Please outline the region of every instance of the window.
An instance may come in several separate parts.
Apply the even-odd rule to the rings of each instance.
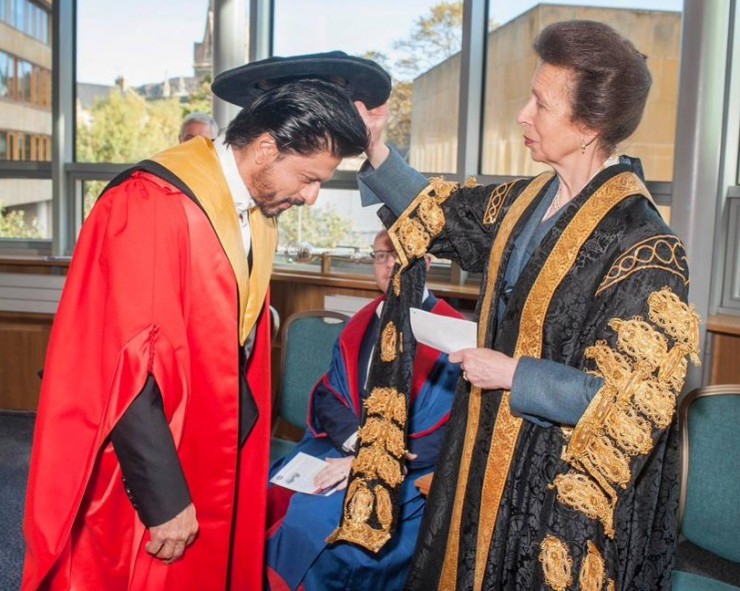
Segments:
[[[389,71],[392,77],[392,90],[389,105],[392,115],[386,139],[419,170],[432,173],[454,172],[456,164],[459,57],[462,35],[462,2],[441,2],[437,0],[378,0],[358,18],[358,4],[343,0],[274,0],[274,55],[284,56],[342,50],[349,54],[374,59]],[[287,240],[286,226],[299,228],[304,233],[291,244],[280,244],[285,254],[276,262],[295,266],[297,260],[308,260],[312,257],[297,257],[295,253],[322,252],[331,255],[331,271],[367,274],[373,272],[368,255],[375,235],[382,226],[373,208],[362,208],[357,191],[323,189],[316,205],[311,208],[294,208],[281,216],[281,241]],[[330,245],[316,245],[304,237],[320,235],[327,226],[327,218],[332,220],[332,230],[347,229],[342,239]],[[356,172],[364,158],[345,159],[339,170]],[[428,79],[437,80],[446,75],[449,84],[430,93]],[[433,117],[444,127],[440,131],[429,124]],[[321,261],[314,256],[312,260],[316,269]],[[439,117],[440,113],[456,115]]]
[[[52,237],[51,202],[52,197],[50,168],[52,123],[51,108],[51,48],[48,44],[49,38],[50,7],[45,8],[26,0],[0,0],[0,27],[12,27],[24,34],[0,35],[0,238],[17,240],[48,239]]]
[[[156,18],[142,18],[143,3],[108,3],[95,0],[78,0],[77,5],[77,30],[86,32],[77,36],[77,66],[76,161],[81,162],[112,163],[134,163],[176,143],[182,117],[193,111],[211,112],[211,63],[200,63],[203,44],[212,44],[212,20],[209,15],[209,0],[161,0],[156,3]],[[139,44],[120,31],[133,31],[148,42]]]
[[[348,54],[375,59],[392,74],[393,88],[389,105],[394,116],[389,125],[388,140],[420,170],[431,172],[454,172],[456,163],[457,115],[440,117],[439,113],[456,114],[459,95],[459,54],[462,36],[462,2],[442,2],[438,0],[376,0],[369,9],[345,0],[275,0],[274,27],[274,54],[281,56],[341,50]],[[444,78],[448,84],[431,88],[430,78],[434,81]],[[346,170],[356,170],[357,162],[347,162],[341,167]],[[434,118],[441,128],[431,125]]]

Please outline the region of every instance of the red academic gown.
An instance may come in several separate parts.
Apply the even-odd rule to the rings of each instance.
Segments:
[[[24,529],[27,545],[22,589],[129,590],[260,590],[262,582],[266,484],[269,452],[270,394],[270,315],[263,313],[275,245],[275,222],[262,217],[252,231],[254,268],[249,272],[233,203],[211,142],[197,140],[163,153],[154,159],[177,172],[198,197],[197,202],[160,178],[141,171],[102,195],[82,229],[52,331],[46,363],[32,452]],[[148,375],[152,375],[161,390],[165,411],[197,515],[200,533],[181,559],[168,566],[144,551],[149,536],[123,489],[119,464],[109,438],[112,428],[143,387]],[[261,415],[244,445],[239,448],[239,346],[256,322],[256,339],[246,376]]]

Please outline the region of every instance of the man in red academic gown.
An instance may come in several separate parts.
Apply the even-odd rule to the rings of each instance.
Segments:
[[[27,545],[22,589],[127,590],[260,590],[262,576],[270,413],[269,317],[266,297],[277,238],[276,215],[293,205],[313,204],[321,183],[329,178],[342,158],[363,151],[367,132],[351,100],[381,104],[391,88],[387,74],[372,62],[336,53],[270,59],[224,73],[214,83],[215,94],[245,107],[215,142],[199,137],[154,156],[116,178],[103,193],[82,229],[54,324],[45,367],[31,462],[24,529]],[[345,88],[321,79],[340,71]]]

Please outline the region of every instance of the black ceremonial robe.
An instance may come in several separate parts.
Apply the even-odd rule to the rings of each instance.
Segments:
[[[508,297],[503,316],[496,317],[504,273],[516,237],[553,180],[551,173],[494,187],[461,187],[435,179],[393,224],[390,232],[403,264],[428,252],[457,261],[466,270],[484,273],[477,311],[479,318],[478,346],[495,349],[515,357],[527,356],[555,361],[599,375],[605,382],[577,424],[545,428],[511,414],[508,391],[483,391],[460,381],[406,588],[419,591],[442,590],[669,590],[675,541],[678,483],[675,402],[685,376],[688,356],[698,363],[698,317],[687,304],[688,272],[683,246],[657,212],[642,181],[630,164],[622,162],[600,172],[566,208],[531,256]]]

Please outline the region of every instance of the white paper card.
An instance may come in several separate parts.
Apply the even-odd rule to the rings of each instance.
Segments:
[[[450,353],[467,348],[475,348],[477,341],[477,323],[471,321],[442,316],[413,307],[410,310],[410,321],[413,333],[417,341],[431,347],[446,353]]]
[[[327,466],[327,462],[322,459],[300,452],[292,459],[271,478],[270,482],[295,491],[310,494],[325,494],[318,491],[313,479],[323,468]]]

